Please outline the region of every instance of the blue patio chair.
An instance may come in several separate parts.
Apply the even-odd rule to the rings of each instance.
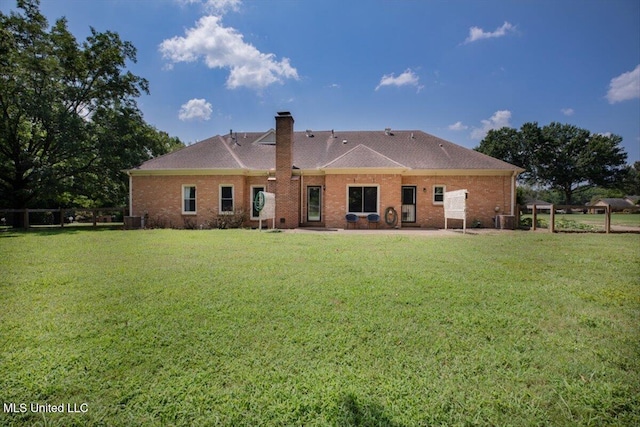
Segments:
[[[356,229],[356,225],[359,219],[357,215],[353,214],[347,214],[345,217],[345,218],[347,222],[347,229],[348,229],[350,224],[352,224],[354,229],[355,227]]]
[[[375,227],[378,228],[378,225],[380,221],[380,216],[377,214],[372,214],[374,213],[367,215],[368,226],[370,229],[372,224],[375,224]]]

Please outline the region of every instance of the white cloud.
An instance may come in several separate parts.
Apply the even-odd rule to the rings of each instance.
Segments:
[[[464,125],[463,124],[461,121],[459,121],[447,127],[449,128],[447,129],[455,131],[460,131],[468,129],[468,126]]]
[[[241,0],[207,0],[205,3],[205,8],[211,12],[223,14],[229,11],[238,12],[241,4]]]
[[[242,0],[175,0],[179,3],[183,5],[190,5],[194,4],[203,5],[206,10],[211,13],[218,15],[222,15],[230,11],[237,12],[239,11]]]
[[[465,44],[488,38],[496,38],[505,36],[507,33],[515,31],[516,27],[508,22],[505,21],[503,25],[492,32],[485,32],[482,28],[478,27],[471,27],[469,31],[469,35],[464,42]]]
[[[182,105],[179,114],[179,119],[183,121],[201,120],[209,120],[212,112],[212,105],[204,99],[192,99]]]
[[[640,98],[640,64],[633,70],[622,74],[610,80],[609,89],[606,96],[610,104],[614,104],[614,103],[637,98]]]
[[[572,116],[575,112],[573,108],[564,108],[560,111],[566,116]]]
[[[418,93],[424,86],[419,85],[419,78],[411,69],[407,69],[401,74],[396,77],[393,73],[387,75],[383,75],[378,86],[374,89],[377,90],[384,86],[414,86],[418,88]]]
[[[186,29],[184,37],[174,37],[163,41],[159,47],[163,57],[175,63],[180,62],[193,62],[202,58],[208,68],[228,68],[230,72],[225,86],[231,89],[243,86],[255,89],[262,89],[274,83],[280,83],[287,78],[298,79],[297,70],[291,66],[288,58],[277,61],[274,54],[261,52],[252,45],[245,42],[242,34],[233,28],[222,26],[221,17],[210,15],[201,18],[194,28]]]
[[[482,139],[485,137],[489,130],[499,129],[503,127],[511,127],[510,123],[511,113],[509,110],[499,110],[494,113],[488,120],[481,120],[482,126],[481,128],[474,128],[471,134],[471,139]]]

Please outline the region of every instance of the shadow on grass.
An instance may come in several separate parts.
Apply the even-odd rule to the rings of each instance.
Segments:
[[[403,427],[399,424],[394,422],[384,414],[384,407],[370,402],[363,402],[351,393],[342,397],[339,403],[339,410],[338,419],[336,425],[345,426],[372,427]]]
[[[119,230],[123,230],[123,225],[116,223],[117,224],[99,225],[94,228],[91,224],[87,225],[67,225],[63,228],[58,225],[46,226],[35,226],[28,229],[8,228],[0,230],[0,238],[11,237],[15,237],[18,235],[27,234],[39,236],[44,236],[66,234],[74,234],[80,232],[98,232]]]

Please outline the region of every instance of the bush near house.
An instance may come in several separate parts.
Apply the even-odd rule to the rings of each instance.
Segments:
[[[434,236],[267,233],[245,230],[179,231],[175,230],[125,231],[59,229],[24,233],[0,232],[1,309],[0,314],[0,400],[8,403],[87,404],[85,413],[0,413],[0,425],[149,425],[253,425],[640,425],[640,351],[637,320],[640,315],[640,254],[636,235],[558,234],[519,232]]]

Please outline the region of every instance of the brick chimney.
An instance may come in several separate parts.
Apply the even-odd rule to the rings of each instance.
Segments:
[[[278,112],[275,118],[276,124],[276,171],[275,175],[276,179],[276,226],[279,228],[296,228],[299,224],[300,197],[299,192],[300,180],[298,176],[292,176],[293,160],[294,126],[294,119],[290,112]]]
[[[294,120],[290,112],[278,112],[275,118],[276,122],[276,174],[281,173],[286,173],[290,179],[293,162],[293,142]]]

